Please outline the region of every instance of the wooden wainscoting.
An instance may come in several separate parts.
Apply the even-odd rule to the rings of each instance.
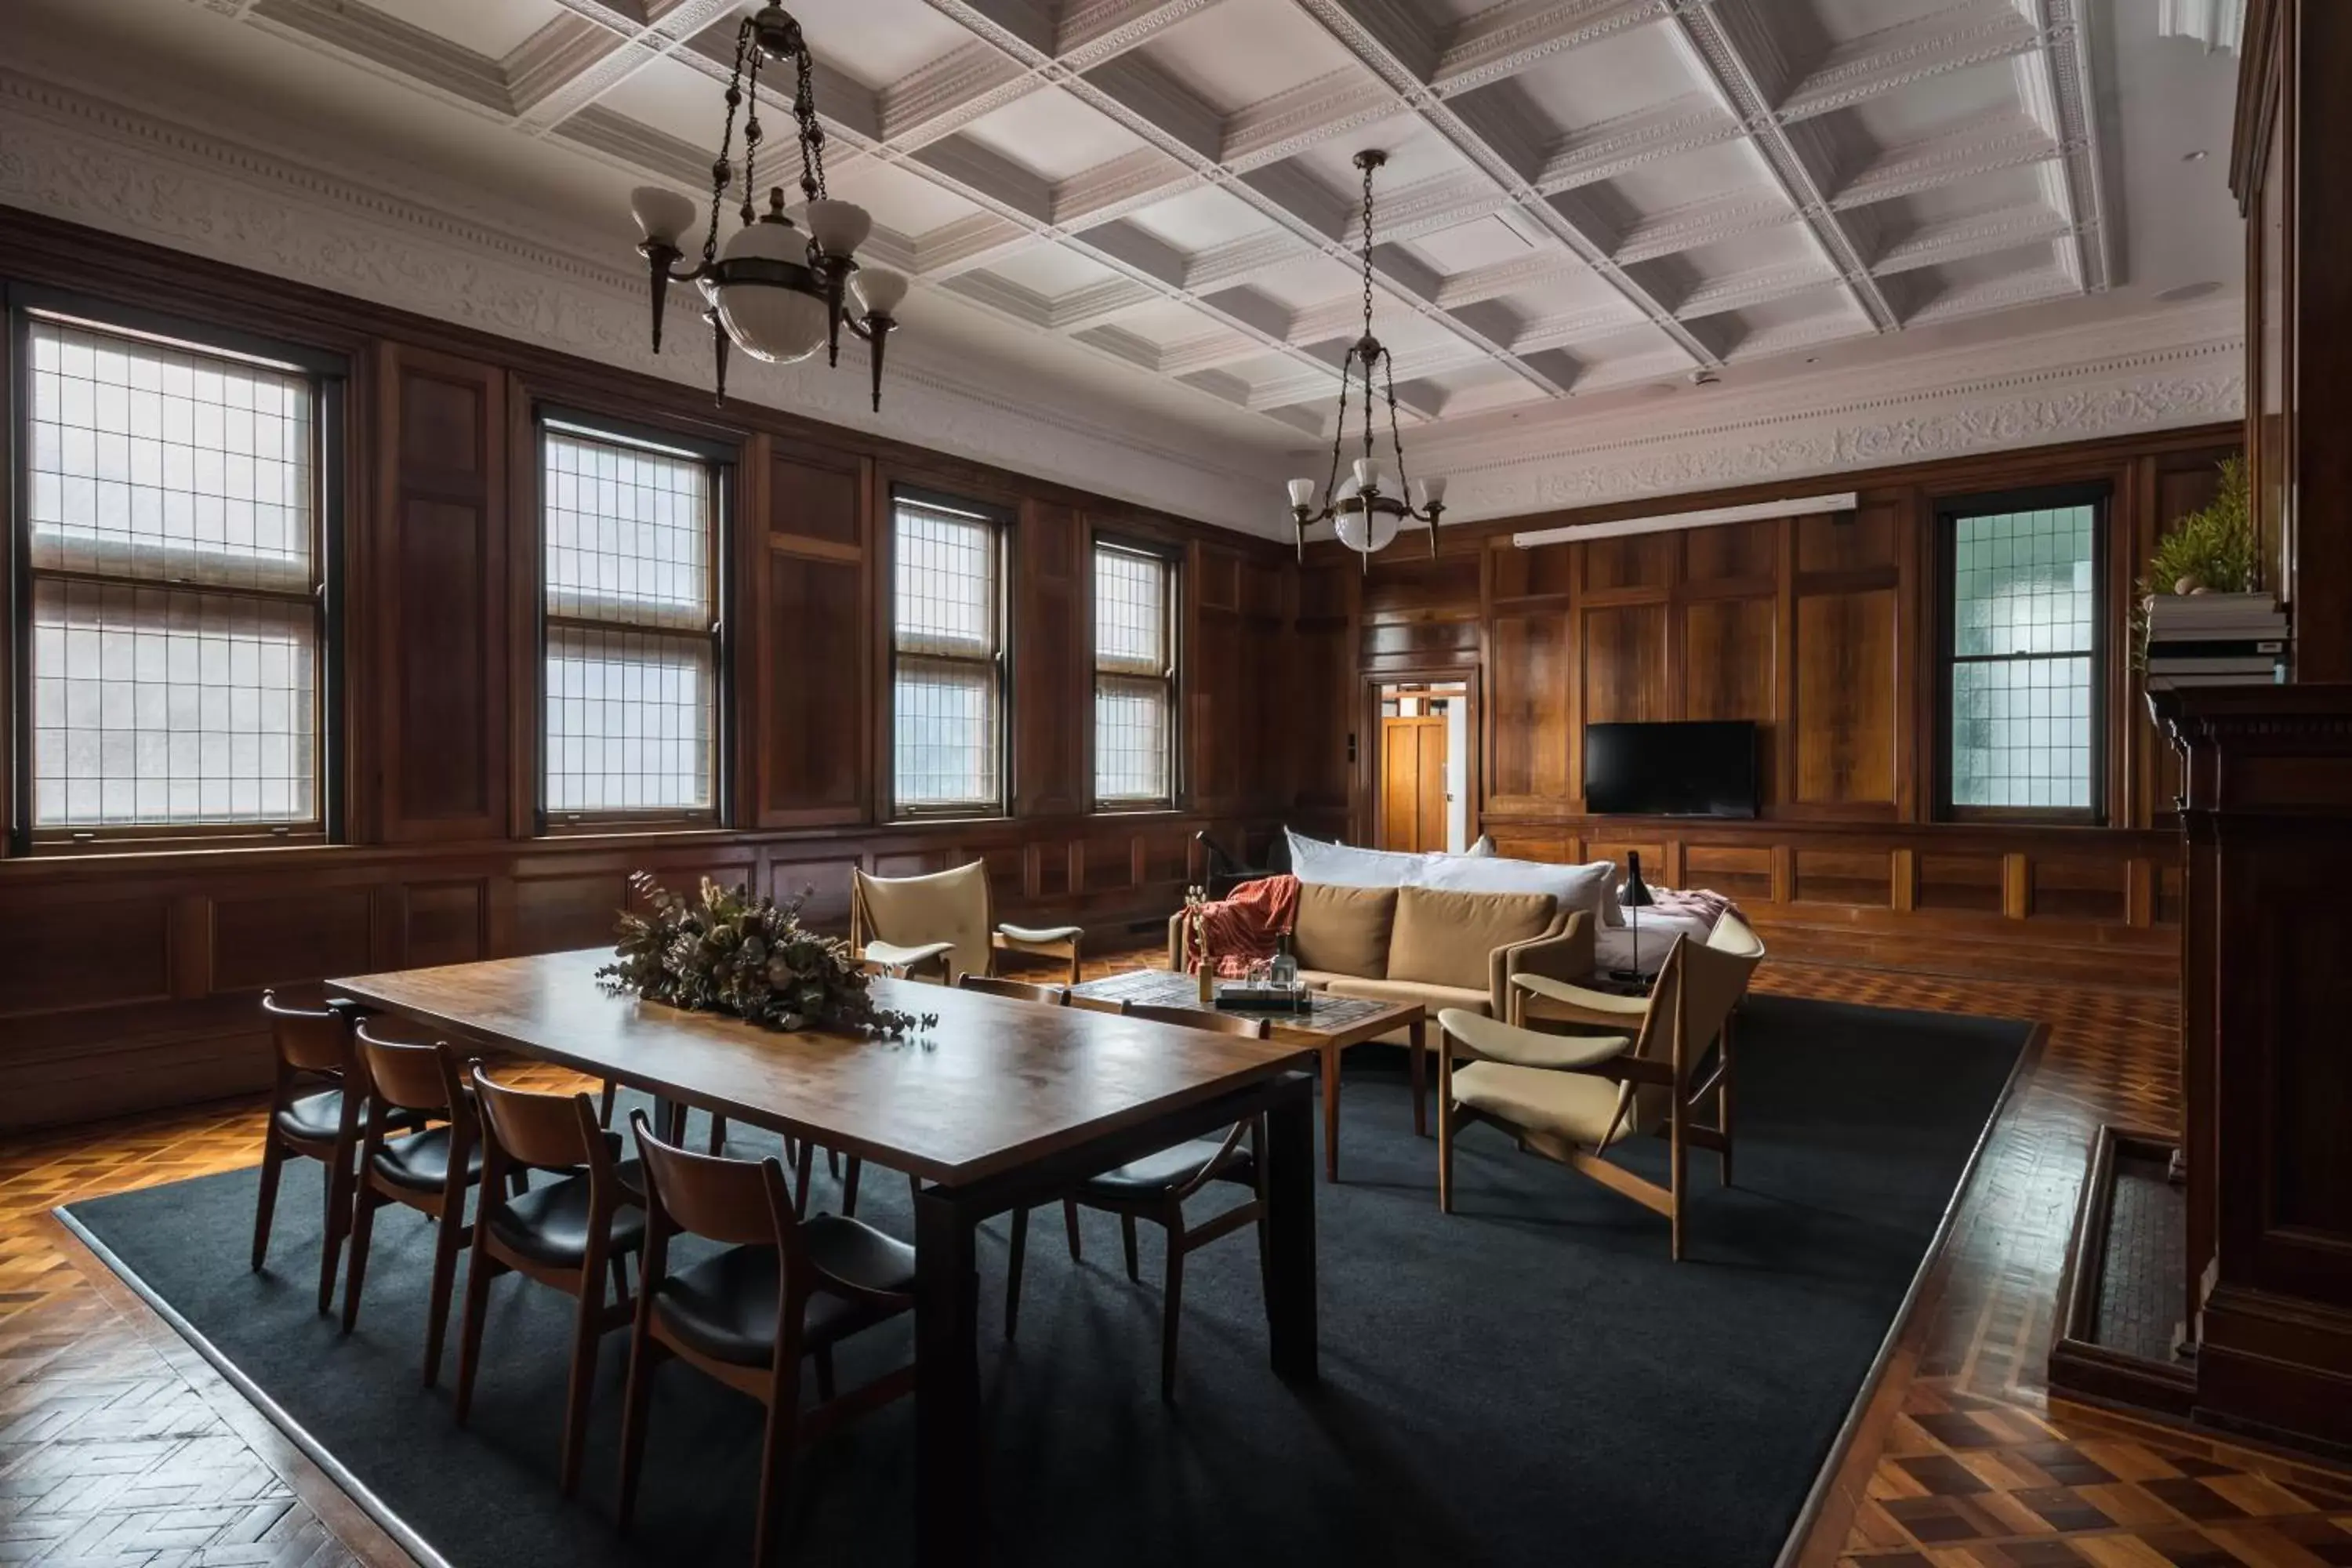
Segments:
[[[826,929],[845,930],[851,872],[915,875],[981,859],[988,864],[999,919],[1083,922],[1097,940],[1129,944],[1160,929],[1193,879],[1193,834],[1205,827],[1235,853],[1263,851],[1265,826],[1176,813],[1129,818],[995,822],[825,835],[691,834],[439,846],[310,848],[170,856],[112,856],[7,865],[0,878],[0,1129],[63,1122],[252,1090],[268,1082],[268,1047],[255,1003],[262,988],[339,975],[606,944],[638,868],[682,889],[706,876],[785,898],[809,891],[808,914]]]

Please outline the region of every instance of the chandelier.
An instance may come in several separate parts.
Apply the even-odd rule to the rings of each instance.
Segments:
[[[818,121],[812,83],[813,61],[797,20],[771,0],[739,27],[720,150],[711,167],[711,207],[698,267],[679,271],[680,239],[696,219],[692,201],[663,187],[640,187],[633,193],[632,208],[643,237],[637,250],[649,263],[652,290],[652,343],[659,353],[667,288],[672,281],[696,283],[707,302],[715,358],[718,399],[723,405],[730,342],[756,359],[779,363],[798,363],[825,346],[829,364],[837,366],[843,329],[869,343],[873,408],[878,413],[885,343],[908,285],[903,275],[877,267],[861,267],[853,255],[870,232],[872,220],[863,207],[827,196],[823,162],[824,134]],[[796,71],[793,107],[802,165],[800,183],[809,232],[804,240],[785,213],[783,187],[770,189],[766,214],[754,214],[762,128],[756,109],[760,74],[764,62],[791,63]],[[740,227],[720,250],[719,240],[721,203],[732,178],[735,122],[739,108],[744,109]]]
[[[1360,554],[1368,572],[1370,555],[1391,543],[1404,519],[1428,523],[1432,559],[1436,555],[1436,531],[1447,482],[1442,475],[1408,482],[1397,428],[1392,356],[1372,333],[1373,174],[1388,160],[1385,152],[1370,148],[1356,154],[1354,164],[1362,171],[1362,282],[1363,333],[1346,353],[1330,471],[1320,507],[1314,504],[1315,482],[1309,478],[1294,479],[1287,482],[1298,552],[1303,561],[1304,531],[1311,524],[1330,521],[1342,544]],[[1349,479],[1339,478],[1350,399],[1360,365],[1362,384],[1361,456],[1354,460]],[[1374,458],[1373,379],[1376,367],[1382,380],[1394,469],[1393,478]]]

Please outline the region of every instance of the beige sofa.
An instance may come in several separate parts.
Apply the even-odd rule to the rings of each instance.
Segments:
[[[1587,911],[1559,912],[1552,895],[1541,893],[1475,893],[1421,888],[1366,888],[1302,884],[1294,929],[1294,947],[1305,983],[1335,994],[1420,1004],[1430,1019],[1449,1006],[1507,1018],[1512,973],[1532,973],[1571,983],[1587,979],[1593,970],[1593,933]],[[1184,966],[1182,916],[1169,922],[1171,968]]]

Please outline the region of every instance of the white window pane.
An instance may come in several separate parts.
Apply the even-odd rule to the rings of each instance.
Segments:
[[[307,605],[157,587],[37,581],[34,584],[35,826],[89,827],[133,824],[294,823],[317,816],[315,725],[316,616]],[[272,744],[263,744],[271,714],[280,716]],[[282,715],[303,715],[296,732]]]
[[[1099,676],[1096,696],[1097,799],[1106,802],[1142,802],[1166,800],[1171,794],[1168,771],[1171,754],[1168,691],[1164,682]]]
[[[992,810],[1001,801],[1000,646],[999,527],[990,521],[900,500],[894,508],[894,644],[896,650],[893,703],[894,796],[900,807],[925,809],[961,806]]]
[[[999,628],[995,524],[987,521],[902,501],[896,506],[894,635],[900,652],[976,658],[992,657],[998,648]]]
[[[37,317],[30,324],[36,366],[29,415],[29,548],[32,566],[193,584],[301,589],[311,583],[313,523],[313,396],[308,378],[291,369],[254,363]],[[253,407],[263,400],[286,413],[272,416],[271,500],[289,510],[267,531],[257,526],[254,501],[260,483]]]
[[[1173,795],[1170,619],[1173,574],[1167,561],[1139,552],[1104,545],[1094,552],[1096,652],[1095,797],[1105,803],[1141,803],[1169,800]]]
[[[551,615],[706,633],[712,621],[710,552],[713,534],[710,467],[700,459],[633,447],[551,427],[546,432],[543,487],[546,605]]]
[[[711,645],[706,640],[646,633],[554,627],[548,634],[547,689],[602,693],[602,698],[550,700],[546,713],[546,805],[551,812],[671,810],[709,810],[713,805],[713,671]],[[625,696],[634,679],[637,696]]]
[[[998,692],[993,666],[901,656],[894,681],[893,722],[896,801],[903,807],[995,805],[998,798]]]

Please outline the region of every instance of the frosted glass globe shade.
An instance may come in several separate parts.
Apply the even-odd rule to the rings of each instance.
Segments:
[[[829,313],[824,299],[773,284],[736,282],[711,287],[709,292],[727,333],[742,351],[763,361],[788,364],[806,358],[825,342]],[[805,240],[789,224],[763,219],[740,228],[725,247],[721,258],[729,262],[751,257],[804,266]]]

